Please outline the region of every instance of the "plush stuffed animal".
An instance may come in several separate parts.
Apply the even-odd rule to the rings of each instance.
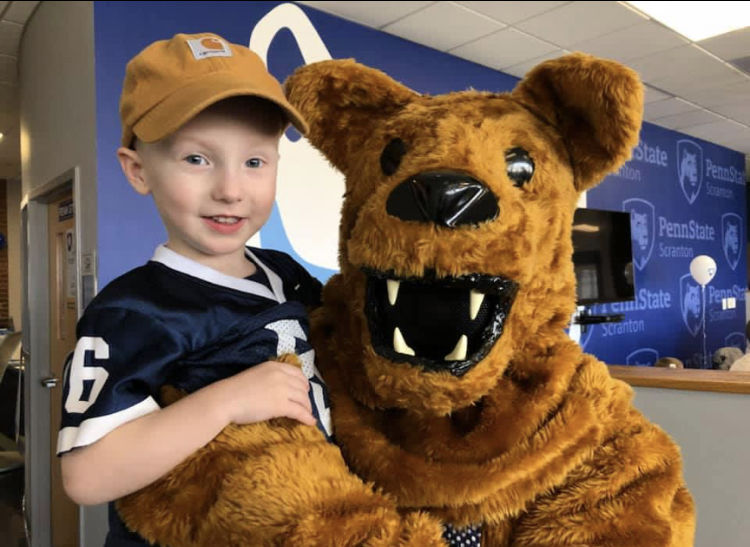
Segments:
[[[750,354],[742,352],[739,348],[733,347],[722,347],[715,351],[712,357],[712,363],[714,369],[731,371],[736,372],[746,372],[750,371]]]
[[[714,369],[721,370],[730,370],[734,363],[742,357],[743,353],[739,348],[730,346],[717,349],[712,356],[712,365]]]
[[[310,140],[347,178],[340,230],[340,272],[325,285],[323,307],[313,315],[313,341],[323,376],[331,389],[334,432],[351,469],[395,498],[402,510],[427,510],[449,525],[447,536],[453,546],[475,541],[484,546],[692,546],[694,530],[694,505],[683,480],[679,450],[663,431],[646,420],[631,404],[631,387],[610,377],[606,365],[582,351],[563,331],[575,307],[575,280],[572,260],[571,223],[578,195],[621,166],[638,140],[642,108],[642,86],[634,72],[614,62],[573,54],[538,65],[509,93],[460,92],[437,96],[420,95],[378,71],[347,60],[327,61],[302,67],[286,82],[290,99],[310,123]]]
[[[750,354],[743,354],[742,356],[731,364],[728,371],[735,372],[750,372]]]

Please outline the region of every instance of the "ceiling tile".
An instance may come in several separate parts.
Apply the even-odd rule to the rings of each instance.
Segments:
[[[725,67],[723,63],[695,46],[691,44],[655,53],[641,58],[630,60],[628,65],[638,71],[644,81],[650,82],[688,75],[694,79],[706,80],[706,76]]]
[[[559,49],[555,46],[512,28],[506,28],[465,45],[450,50],[451,54],[498,70],[536,58]]]
[[[4,135],[8,135],[12,129],[18,122],[18,113],[15,111],[5,111],[0,114],[0,130]]]
[[[661,126],[676,130],[698,125],[724,121],[723,117],[703,109],[698,109],[659,118],[654,123]]]
[[[370,27],[379,28],[434,3],[429,1],[401,1],[397,2],[379,1],[357,2],[325,1],[304,1],[300,3],[320,10]]]
[[[644,102],[647,103],[663,100],[672,96],[667,93],[661,91],[647,85],[643,86],[645,91]]]
[[[503,71],[514,76],[522,77],[536,65],[546,60],[556,58],[569,53],[567,50],[560,49],[541,56],[536,58],[527,60],[515,65],[504,68]]]
[[[6,12],[3,16],[3,19],[6,20],[21,24],[25,24],[31,14],[40,2],[36,1],[13,1]]]
[[[661,51],[685,45],[690,43],[678,34],[662,26],[649,21],[644,21],[635,25],[584,41],[573,44],[570,49],[583,51],[595,55],[616,60],[625,63],[631,59],[635,59]]]
[[[587,2],[578,1],[567,4],[524,21],[515,26],[533,35],[554,43],[568,49],[573,44],[643,22],[644,18],[633,11],[616,2],[597,1]]]
[[[531,17],[545,12],[567,3],[563,1],[529,1],[525,2],[511,1],[460,1],[455,3],[457,3],[501,22],[508,24],[513,24]]]
[[[439,2],[384,27],[384,31],[429,47],[445,51],[501,29],[504,25],[451,2]]]
[[[14,84],[17,83],[17,58],[15,57],[4,55],[0,55],[0,81]]]
[[[664,71],[669,73],[663,77],[652,78],[648,82],[664,90],[679,95],[688,90],[692,90],[725,86],[741,83],[748,79],[744,74],[723,62],[710,57],[701,64],[695,66],[683,67],[681,71]]]
[[[750,55],[750,26],[745,28],[697,42],[701,47],[723,59],[728,60],[743,57]]]
[[[716,106],[712,108],[713,111],[726,116],[734,120],[744,124],[750,125],[750,101],[746,101],[730,104]]]
[[[663,100],[654,102],[646,103],[644,106],[644,116],[649,120],[656,120],[659,118],[696,110],[698,107],[679,98],[668,98]]]
[[[18,86],[16,85],[4,82],[0,82],[0,103],[6,101],[10,98],[14,97],[17,93]]]
[[[710,142],[715,142],[726,139],[735,140],[745,136],[748,128],[745,126],[729,120],[693,126],[681,130],[681,132],[701,138]]]
[[[735,84],[722,86],[683,90],[682,96],[691,101],[706,107],[712,107],[717,105],[726,104],[744,101],[750,103],[750,78]]]
[[[0,21],[0,54],[13,56],[17,56],[19,47],[21,33],[22,33],[23,26],[16,23],[5,21]]]

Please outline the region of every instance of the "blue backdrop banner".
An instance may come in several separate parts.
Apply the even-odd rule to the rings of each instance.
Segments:
[[[595,306],[594,313],[624,313],[625,321],[589,327],[579,341],[588,351],[611,363],[652,364],[660,356],[675,356],[697,364],[702,342],[702,313],[706,311],[709,348],[744,344],[745,234],[746,221],[743,157],[738,153],[646,123],[632,161],[588,195],[588,207],[630,212],[633,237],[636,300]],[[384,71],[416,91],[436,94],[471,88],[505,92],[515,85],[517,78],[318,11],[301,4],[258,2],[94,2],[95,70],[97,98],[98,240],[100,286],[150,258],[155,247],[167,238],[151,200],[133,193],[121,173],[115,155],[120,139],[118,103],[126,62],[151,42],[182,33],[214,32],[233,42],[248,45],[260,54],[278,80],[283,80],[301,64],[332,58],[351,58]],[[307,142],[290,129],[280,143],[281,160],[276,202],[271,219],[250,243],[287,251],[324,282],[337,269],[338,225],[344,180]],[[688,268],[692,256],[708,254],[718,263],[718,273],[706,289],[704,306],[698,286],[690,278]],[[736,298],[736,309],[721,309],[727,298]]]
[[[594,325],[582,334],[581,345],[607,362],[637,365],[652,365],[660,357],[677,357],[692,367],[711,367],[703,361],[704,315],[707,355],[722,346],[735,346],[745,350],[745,297],[747,274],[746,247],[746,215],[744,155],[722,147],[644,122],[639,143],[630,161],[587,195],[587,207],[629,212],[631,216],[631,230],[636,292],[634,301],[596,305],[592,311],[598,314],[625,314],[624,322]],[[716,276],[702,290],[689,271],[690,262],[698,255],[709,255],[717,264]]]

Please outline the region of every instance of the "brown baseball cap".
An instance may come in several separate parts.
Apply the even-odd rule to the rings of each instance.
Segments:
[[[130,60],[127,66],[120,103],[120,113],[122,124],[122,146],[131,147],[134,136],[145,142],[153,142],[168,136],[207,107],[225,98],[244,95],[258,97],[271,101],[281,108],[292,125],[304,134],[308,131],[307,123],[286,98],[280,84],[268,71],[259,56],[246,47],[231,43],[212,33],[178,34],[170,39],[154,42]]]

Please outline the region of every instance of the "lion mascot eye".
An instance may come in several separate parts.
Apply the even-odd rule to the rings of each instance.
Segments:
[[[519,147],[515,147],[505,152],[506,170],[508,176],[513,182],[516,187],[520,187],[527,183],[531,178],[534,172],[534,163],[527,151]]]

